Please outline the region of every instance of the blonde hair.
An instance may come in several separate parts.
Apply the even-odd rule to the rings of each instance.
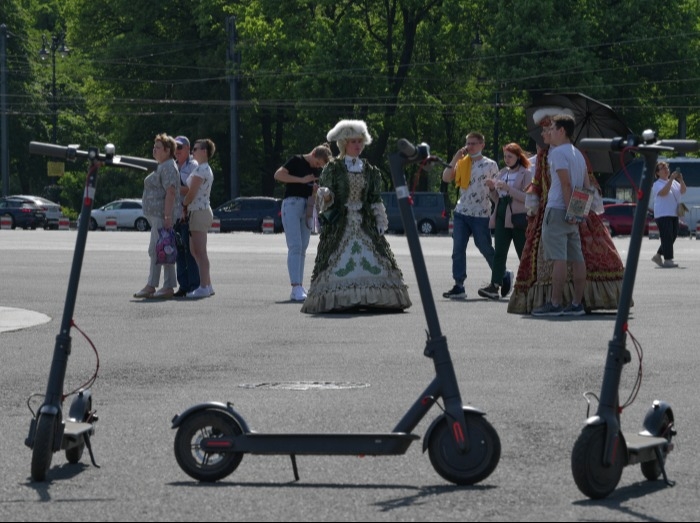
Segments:
[[[175,159],[176,155],[176,151],[177,145],[174,138],[170,136],[165,133],[161,133],[155,136],[154,141],[159,142],[163,145],[164,148],[169,150],[169,157]]]

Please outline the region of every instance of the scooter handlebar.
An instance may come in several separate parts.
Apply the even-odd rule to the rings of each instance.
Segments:
[[[639,141],[633,136],[626,138],[619,137],[611,138],[585,138],[580,140],[579,147],[584,150],[613,151],[620,151],[629,146],[654,146],[668,150],[680,152],[692,152],[700,150],[700,143],[695,140],[686,140],[676,139],[645,142]]]
[[[29,145],[29,153],[72,161],[78,158],[90,158],[90,152],[81,150],[76,147],[63,146],[59,145],[32,141]],[[137,157],[99,153],[95,159],[111,166],[149,170],[155,170],[159,164],[154,160]]]
[[[425,159],[429,156],[429,146],[426,144],[421,144],[420,146],[416,146],[404,138],[398,139],[397,146],[400,153],[405,159],[407,163],[411,163]]]

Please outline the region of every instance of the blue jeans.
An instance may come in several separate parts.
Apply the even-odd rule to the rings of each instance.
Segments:
[[[452,264],[452,274],[456,284],[463,286],[467,276],[467,262],[466,251],[470,237],[474,236],[474,242],[488,264],[489,268],[493,268],[494,257],[495,253],[489,228],[489,218],[467,216],[460,213],[455,212],[453,216],[453,241]]]
[[[287,263],[290,281],[292,285],[296,284],[303,285],[303,280],[306,251],[310,240],[311,231],[307,225],[306,214],[307,199],[302,197],[288,197],[283,200],[282,205],[282,218],[288,251]]]
[[[178,220],[174,227],[175,231],[181,236],[183,244],[182,247],[178,246],[178,250],[176,264],[177,279],[180,288],[188,292],[195,290],[200,286],[199,270],[196,262],[190,251],[189,240],[190,242],[189,224],[183,220]]]

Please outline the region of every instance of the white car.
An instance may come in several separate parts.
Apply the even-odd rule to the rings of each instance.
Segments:
[[[46,219],[45,224],[45,228],[49,229],[50,228],[58,229],[59,223],[59,219],[62,217],[61,206],[43,197],[28,195],[14,195],[10,198],[18,199],[32,203],[38,206],[43,210]]]
[[[105,229],[107,219],[112,217],[116,219],[117,228],[124,228],[135,229],[139,231],[146,231],[150,229],[150,225],[143,213],[141,199],[121,199],[112,202],[97,209],[91,210],[90,230]]]

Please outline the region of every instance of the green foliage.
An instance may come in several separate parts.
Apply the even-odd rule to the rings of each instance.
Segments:
[[[502,145],[513,140],[531,150],[533,145],[527,133],[524,108],[535,98],[545,92],[582,92],[614,107],[636,133],[649,127],[672,139],[685,127],[689,138],[700,133],[697,91],[700,52],[698,0],[661,0],[653,3],[592,0],[563,3],[552,0],[394,0],[390,2],[332,0],[212,0],[205,2],[174,0],[166,4],[135,4],[121,0],[5,0],[0,6],[0,21],[8,24],[8,88],[11,191],[39,194],[54,182],[46,177],[46,159],[28,154],[28,141],[50,141],[52,129],[52,67],[38,59],[42,39],[65,29],[71,55],[55,60],[59,144],[78,143],[84,148],[114,143],[119,153],[150,158],[153,138],[159,132],[211,138],[219,150],[211,162],[216,176],[211,204],[222,204],[233,192],[231,146],[237,138],[240,194],[282,194],[271,175],[290,155],[306,152],[325,140],[326,132],[341,118],[365,118],[375,141],[364,152],[370,162],[388,172],[387,155],[399,137],[430,143],[432,153],[449,159],[470,130],[482,132],[487,138],[486,154],[498,158]],[[142,194],[144,173],[105,169],[100,172],[96,204]],[[77,211],[81,205],[85,165],[67,165],[67,173],[59,182],[61,203]],[[439,188],[440,172],[408,172],[409,182],[431,190]],[[231,77],[237,80],[238,137],[231,137]],[[236,40],[227,31],[235,26]]]

